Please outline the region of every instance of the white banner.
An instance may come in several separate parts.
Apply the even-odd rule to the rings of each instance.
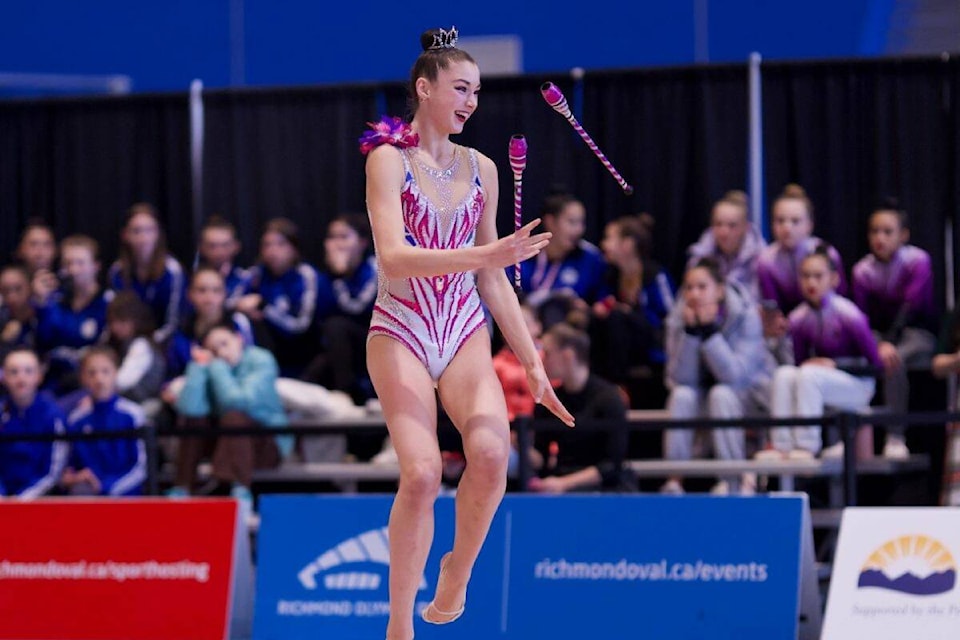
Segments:
[[[957,576],[960,553],[960,508],[851,508],[844,511],[832,574],[822,640],[848,640],[852,638],[869,638],[873,640],[957,640],[960,636],[960,587]]]

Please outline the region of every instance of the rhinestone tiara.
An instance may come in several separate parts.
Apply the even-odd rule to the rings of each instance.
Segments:
[[[454,25],[449,30],[439,29],[438,32],[433,35],[433,42],[428,50],[433,50],[455,48],[458,40],[458,31]]]

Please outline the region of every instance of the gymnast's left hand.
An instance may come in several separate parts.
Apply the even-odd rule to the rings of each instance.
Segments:
[[[544,406],[565,424],[571,428],[575,426],[575,418],[564,406],[557,397],[542,365],[527,369],[527,378],[530,389],[536,402]]]

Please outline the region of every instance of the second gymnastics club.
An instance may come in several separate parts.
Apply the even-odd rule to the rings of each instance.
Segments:
[[[523,134],[516,134],[511,137],[508,149],[509,159],[514,181],[514,204],[515,230],[520,231],[522,224],[522,174],[526,165],[527,143]],[[518,291],[521,287],[521,270],[520,263],[515,263],[514,284]]]
[[[546,102],[566,119],[585,142],[620,185],[626,195],[632,195],[633,189],[619,173],[573,115],[565,97],[557,86],[551,82],[545,82],[541,87],[541,92]]]

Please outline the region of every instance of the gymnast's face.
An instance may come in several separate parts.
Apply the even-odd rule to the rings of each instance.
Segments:
[[[747,213],[744,207],[728,202],[719,202],[713,209],[711,220],[711,227],[715,242],[720,251],[726,256],[735,256],[739,252],[748,228]]]
[[[419,102],[418,113],[428,117],[439,130],[451,134],[461,133],[466,122],[477,108],[480,88],[479,70],[476,64],[468,61],[453,62],[445,69],[440,69],[435,82],[422,77],[416,81]]]

